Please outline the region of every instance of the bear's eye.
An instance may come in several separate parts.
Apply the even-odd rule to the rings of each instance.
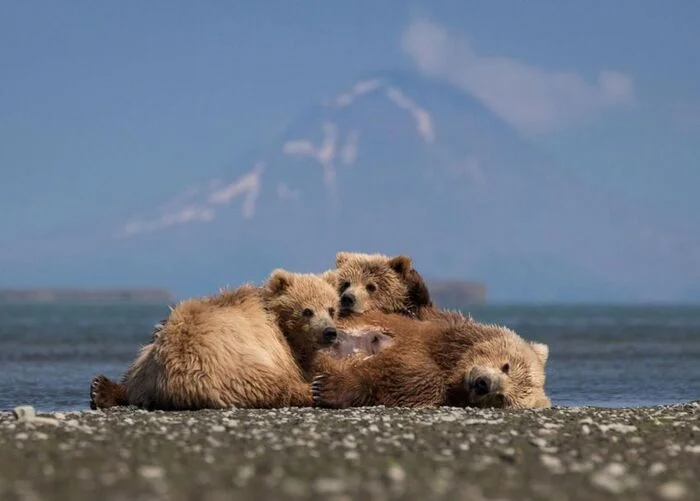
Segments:
[[[328,309],[328,312],[331,317],[334,317],[335,315],[335,308],[332,307]]]
[[[510,368],[510,364],[509,363],[505,363],[501,368],[501,371],[506,374],[508,374]]]
[[[342,293],[347,289],[349,288],[351,284],[350,283],[349,281],[342,281],[340,284],[339,289],[340,293]]]
[[[307,308],[303,310],[302,315],[305,317],[309,318],[313,316],[314,314],[312,310],[308,308]]]
[[[376,291],[377,288],[375,284],[371,283],[368,283],[366,286],[367,291],[371,293]]]

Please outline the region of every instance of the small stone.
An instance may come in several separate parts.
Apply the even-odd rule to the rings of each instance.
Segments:
[[[317,492],[325,494],[334,494],[343,492],[345,488],[345,484],[342,480],[329,478],[319,478],[314,484],[314,488]]]
[[[36,413],[34,407],[27,405],[22,406],[18,406],[13,409],[13,414],[16,420],[21,421],[31,421],[36,417]]]
[[[619,423],[615,423],[607,425],[603,424],[604,425],[598,425],[598,428],[604,433],[610,430],[615,431],[621,433],[628,433],[632,432],[637,431],[637,427],[632,425],[627,425]]]
[[[402,467],[398,465],[393,465],[388,468],[387,474],[388,478],[397,484],[404,481],[406,477],[406,473]]]
[[[664,472],[668,469],[667,468],[664,464],[659,462],[655,462],[650,466],[649,470],[649,474],[653,476],[655,476]]]
[[[686,496],[687,492],[687,488],[682,482],[678,481],[670,481],[661,485],[658,489],[659,495],[665,499],[670,500],[676,500],[681,499]]]
[[[561,428],[562,425],[558,424],[545,422],[542,426],[545,429],[551,430],[552,429],[557,429]]]
[[[237,476],[240,481],[244,482],[253,477],[255,473],[255,468],[251,465],[245,465],[238,470]]]
[[[164,475],[164,471],[162,467],[156,466],[143,466],[139,468],[139,473],[143,478],[150,479],[161,479]]]
[[[530,443],[541,449],[545,448],[547,445],[547,441],[542,438],[537,437],[530,439]]]
[[[558,457],[547,454],[540,455],[540,459],[544,466],[548,468],[552,473],[557,474],[561,474],[565,472],[565,469],[561,461]]]

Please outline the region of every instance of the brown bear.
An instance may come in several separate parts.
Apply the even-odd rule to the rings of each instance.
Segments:
[[[376,312],[345,318],[341,327],[394,334],[393,341],[370,358],[350,357],[340,360],[325,360],[323,371],[314,377],[312,384],[315,406],[337,408],[378,405],[415,407],[462,406],[513,408],[532,408],[549,407],[551,403],[544,390],[545,368],[549,351],[546,344],[526,341],[511,330],[504,327],[479,323],[457,312],[444,311],[428,320],[422,320],[401,315]]]
[[[413,267],[411,258],[405,255],[391,257],[377,253],[373,254],[341,251],[336,254],[337,284],[340,297],[340,318],[372,311],[381,311],[387,313],[399,313],[413,317],[423,308],[432,308],[433,304],[427,287],[422,277]]]
[[[247,284],[212,296],[185,300],[174,307],[166,322],[154,335],[154,341],[143,348],[134,363],[127,369],[120,385],[101,375],[94,379],[91,388],[91,408],[115,405],[134,405],[148,409],[179,410],[233,407],[254,407],[258,408],[313,405],[309,381],[314,356],[319,349],[332,345],[338,335],[333,322],[339,298],[333,286],[335,273],[319,275],[297,274],[279,269],[272,272],[264,286],[256,287]]]

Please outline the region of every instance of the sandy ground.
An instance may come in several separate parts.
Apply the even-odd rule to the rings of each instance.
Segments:
[[[11,412],[0,413],[0,499],[51,500],[98,500],[183,499],[220,500],[397,499],[420,500],[546,499],[567,500],[590,499],[700,499],[700,401],[682,405],[631,409],[563,408],[535,411],[501,411],[445,408],[437,410],[362,408],[340,411],[312,409],[246,410],[152,413],[130,409],[40,414],[45,419],[19,419]]]

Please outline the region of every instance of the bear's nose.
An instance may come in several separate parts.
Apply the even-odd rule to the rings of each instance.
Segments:
[[[341,297],[340,302],[342,308],[351,308],[355,305],[356,301],[356,298],[354,294],[350,293],[343,293]]]
[[[480,376],[475,379],[474,384],[474,388],[477,395],[481,396],[485,395],[489,393],[491,389],[491,384],[490,379],[486,377]]]
[[[337,332],[336,328],[332,327],[327,327],[329,328],[324,329],[322,333],[322,335],[324,342],[329,343],[333,343],[337,338]]]

